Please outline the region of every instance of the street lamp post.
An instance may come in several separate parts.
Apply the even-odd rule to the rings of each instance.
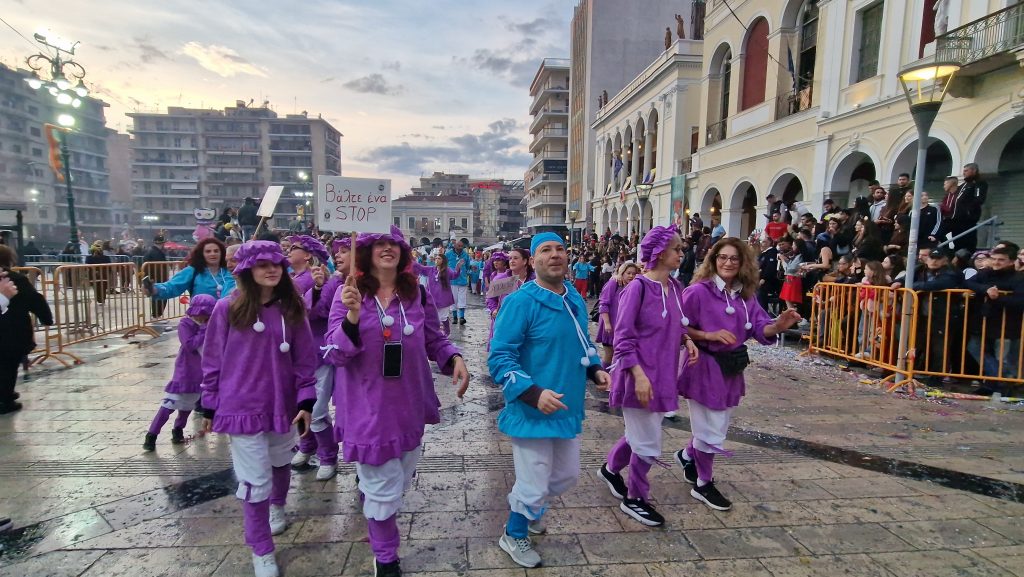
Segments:
[[[84,85],[83,80],[86,73],[85,69],[73,59],[78,42],[72,43],[48,33],[37,33],[33,36],[37,42],[53,51],[53,54],[39,53],[26,58],[26,63],[34,72],[34,76],[25,80],[30,87],[36,90],[45,88],[54,98],[57,103],[77,110],[82,104],[81,98],[88,96],[88,91]],[[79,243],[69,163],[70,157],[67,130],[60,139],[60,153],[66,190],[70,236],[70,243],[77,245]],[[74,117],[67,113],[60,113],[56,120],[63,128],[70,129],[75,123]]]
[[[570,221],[570,247],[573,247],[575,243],[574,228],[575,230],[575,223],[579,216],[579,210],[575,209],[568,211],[568,217]]]
[[[142,221],[148,223],[148,228],[151,238],[153,235],[153,229],[154,223],[159,222],[160,218],[158,215],[152,215],[148,214],[142,216]]]
[[[920,225],[921,199],[924,183],[929,132],[955,74],[960,68],[959,63],[934,61],[930,62],[911,64],[900,72],[899,78],[910,107],[910,111],[918,133],[918,145],[908,245],[908,254],[904,286],[911,291],[914,287],[917,262],[918,240]],[[905,296],[903,300],[902,314],[903,318],[898,347],[898,369],[905,369],[907,361],[910,329],[914,314],[912,299]]]
[[[633,186],[640,204],[640,217],[638,225],[640,230],[638,231],[642,236],[643,232],[643,225],[644,213],[646,212],[646,208],[653,185],[641,183]]]

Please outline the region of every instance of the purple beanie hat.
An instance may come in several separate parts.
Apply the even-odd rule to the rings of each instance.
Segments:
[[[659,257],[665,250],[674,235],[679,234],[679,227],[674,224],[668,227],[662,226],[655,226],[647,232],[640,244],[641,260],[648,270],[655,266]]]
[[[331,244],[331,248],[333,253],[337,253],[340,248],[345,248],[351,250],[351,236],[345,236],[338,238],[334,239]]]
[[[298,247],[315,257],[323,263],[329,260],[330,256],[327,252],[326,247],[317,239],[311,236],[305,235],[296,235],[288,238],[292,244],[292,248]]]
[[[284,254],[281,247],[278,243],[270,241],[261,241],[257,240],[244,243],[240,246],[235,255],[235,259],[237,263],[233,273],[237,275],[244,271],[252,268],[260,261],[269,261],[276,264],[281,264],[286,262],[287,258]]]
[[[196,294],[190,298],[188,307],[186,311],[186,316],[207,316],[211,315],[217,300],[213,296],[206,294]]]
[[[405,251],[411,253],[411,247],[398,227],[391,225],[389,233],[363,233],[359,235],[357,242],[357,247],[362,247],[371,246],[379,240],[387,240],[397,244]]]

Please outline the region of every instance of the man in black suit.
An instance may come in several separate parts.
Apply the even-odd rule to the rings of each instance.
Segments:
[[[154,262],[163,262],[168,260],[166,254],[163,250],[165,239],[163,236],[156,236],[149,250],[143,258],[143,263]],[[168,271],[163,264],[151,268],[149,274],[150,280],[154,283],[166,282],[169,278]],[[159,319],[163,315],[167,302],[166,300],[155,298],[151,298],[151,314],[153,319]]]
[[[19,396],[15,391],[19,365],[23,358],[35,348],[34,335],[34,323],[29,313],[34,314],[42,324],[53,325],[53,319],[51,311],[44,297],[36,291],[31,282],[22,274],[11,271],[17,261],[16,253],[9,247],[0,245],[0,415],[18,411],[23,407],[17,400]]]

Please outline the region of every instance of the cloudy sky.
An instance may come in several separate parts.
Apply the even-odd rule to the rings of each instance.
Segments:
[[[253,0],[248,2],[216,0],[182,2],[146,0],[0,0],[0,17],[27,37],[44,26],[65,38],[81,41],[75,58],[87,68],[87,85],[110,104],[107,125],[124,132],[131,124],[125,112],[162,110],[169,106],[222,108],[239,100],[267,101],[281,115],[304,111],[324,117],[343,133],[343,173],[350,176],[379,176],[393,178],[393,191],[400,195],[434,170],[468,173],[472,176],[521,179],[528,163],[529,85],[542,57],[568,57],[572,0],[519,0],[515,2],[436,0]],[[21,67],[33,48],[8,27],[0,24],[0,62]]]

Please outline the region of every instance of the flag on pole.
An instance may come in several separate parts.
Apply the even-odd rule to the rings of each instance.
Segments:
[[[797,78],[791,48],[790,46],[787,46],[787,64],[788,70],[791,75],[792,81],[792,88],[794,92],[797,90]]]

